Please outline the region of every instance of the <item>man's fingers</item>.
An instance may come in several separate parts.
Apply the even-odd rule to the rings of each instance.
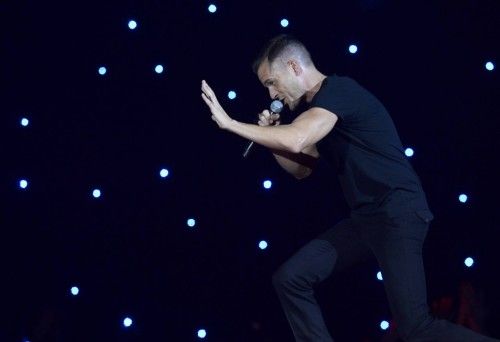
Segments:
[[[271,120],[276,121],[280,119],[280,115],[278,114],[274,114],[271,116]]]
[[[202,89],[204,93],[205,93],[207,97],[213,101],[215,100],[215,94],[211,88],[205,80],[203,80],[202,83]]]
[[[202,95],[202,98],[207,105],[211,108],[211,107],[213,104],[212,102],[205,93],[200,94]]]

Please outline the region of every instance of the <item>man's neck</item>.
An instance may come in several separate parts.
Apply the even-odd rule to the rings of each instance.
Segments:
[[[321,87],[323,81],[326,77],[326,75],[325,75],[320,72],[316,70],[312,74],[310,78],[309,86],[304,95],[306,102],[311,102],[315,95],[319,90]]]

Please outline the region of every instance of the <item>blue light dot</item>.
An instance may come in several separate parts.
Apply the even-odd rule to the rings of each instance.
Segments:
[[[407,148],[405,151],[405,155],[408,157],[412,157],[414,154],[414,150],[411,148]]]
[[[471,267],[473,266],[474,262],[473,258],[469,257],[467,257],[464,262],[465,265],[470,268]]]
[[[169,171],[166,169],[162,169],[160,172],[160,176],[163,178],[165,178],[169,175]]]
[[[19,184],[20,188],[25,189],[27,188],[28,184],[27,180],[20,180]]]
[[[355,45],[350,45],[349,47],[349,51],[351,54],[355,54],[358,50],[358,47]]]
[[[162,65],[158,65],[155,67],[155,71],[158,75],[159,74],[163,73],[164,69]]]
[[[108,72],[107,71],[106,67],[100,67],[98,70],[98,71],[100,75],[104,75]]]
[[[493,71],[495,67],[494,63],[490,62],[488,62],[485,64],[485,68],[489,71]]]
[[[289,21],[286,19],[282,19],[280,23],[282,27],[287,27],[289,25]]]
[[[93,193],[92,193],[95,198],[99,198],[101,195],[101,191],[98,189],[93,190]]]
[[[272,186],[272,182],[269,180],[265,180],[263,183],[264,188],[266,189],[270,189]]]
[[[189,227],[193,227],[197,224],[196,223],[195,219],[191,219],[193,218],[187,220],[187,224]]]
[[[234,91],[229,91],[228,94],[228,98],[232,100],[236,98],[236,92]]]
[[[389,322],[388,322],[384,320],[384,322],[383,320],[380,324],[380,328],[383,330],[387,330],[389,327]]]
[[[75,286],[71,288],[71,293],[73,296],[77,296],[79,293],[79,288]]]
[[[462,203],[466,203],[468,199],[468,196],[464,194],[460,194],[462,195],[459,195],[459,201]]]
[[[259,248],[262,250],[266,249],[268,247],[268,243],[267,242],[263,240],[264,241],[260,241],[259,244]]]
[[[380,270],[377,274],[377,279],[381,281],[383,280],[383,277],[381,272]]]
[[[214,13],[218,10],[217,9],[216,5],[212,4],[210,6],[209,4],[208,10],[210,13]]]
[[[197,335],[200,339],[204,339],[207,335],[207,333],[205,329],[200,329],[199,331],[198,329]]]
[[[126,326],[127,328],[131,326],[133,324],[133,320],[131,318],[127,317],[123,320],[123,324],[125,328]]]
[[[137,22],[134,20],[130,20],[128,23],[128,27],[132,30],[136,29],[137,27]]]
[[[24,128],[25,127],[29,125],[29,120],[26,118],[22,118],[21,120],[21,124]]]

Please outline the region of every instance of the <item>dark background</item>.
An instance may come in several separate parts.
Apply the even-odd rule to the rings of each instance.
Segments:
[[[200,97],[200,81],[206,78],[227,110],[237,120],[251,122],[270,102],[268,94],[251,71],[251,63],[264,42],[278,33],[293,33],[307,45],[320,71],[351,76],[377,96],[391,113],[404,145],[415,149],[411,162],[421,178],[435,217],[424,249],[430,303],[446,296],[454,301],[448,319],[456,318],[460,282],[472,284],[478,300],[482,331],[500,338],[500,298],[498,272],[498,150],[499,120],[498,71],[487,72],[484,63],[498,59],[500,1],[395,1],[373,0],[341,1],[217,1],[217,13],[209,14],[206,1],[0,1],[1,66],[1,177],[0,254],[1,286],[0,341],[42,340],[49,341],[195,341],[198,328],[208,329],[207,341],[291,341],[292,335],[270,282],[273,271],[298,248],[349,213],[332,170],[322,162],[312,176],[299,183],[279,168],[268,151],[258,146],[246,161],[240,157],[247,141],[217,128]],[[381,282],[376,280],[377,265],[373,261],[319,285],[317,293],[329,326],[339,341],[378,341],[387,333],[380,330],[379,322],[391,319]],[[466,270],[462,261],[468,256],[476,258],[474,267]],[[135,325],[125,330],[121,322],[129,314]],[[81,288],[80,296],[71,297],[68,290],[75,284]],[[29,180],[29,187],[22,191],[17,184],[22,177]],[[100,188],[104,195],[96,200],[90,195],[93,188]],[[189,216],[198,220],[194,230],[185,225]],[[165,72],[159,76],[153,71],[156,64],[164,64]],[[261,186],[264,179],[274,180],[270,192]],[[262,252],[256,245],[264,238],[270,247]],[[157,173],[165,166],[171,174],[162,180]],[[470,196],[466,205],[457,201],[460,192]],[[26,115],[30,120],[29,127],[20,127],[19,120]],[[352,56],[346,48],[356,43],[360,51]],[[139,23],[133,32],[126,25],[131,18]],[[102,64],[109,70],[103,78],[96,71]],[[226,95],[230,89],[238,93],[232,102]],[[283,29],[279,23],[285,16],[291,24]]]

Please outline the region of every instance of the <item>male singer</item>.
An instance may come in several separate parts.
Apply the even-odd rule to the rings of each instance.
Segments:
[[[316,342],[332,341],[314,296],[313,286],[328,277],[331,273],[348,267],[370,255],[375,255],[383,275],[385,290],[400,335],[404,341],[492,341],[465,328],[431,316],[427,305],[425,276],[422,258],[422,246],[433,215],[429,209],[419,178],[405,156],[397,131],[389,114],[377,98],[351,78],[335,75],[327,76],[317,70],[308,51],[301,42],[287,35],[280,35],[269,41],[255,62],[254,69],[261,83],[268,89],[271,99],[280,99],[293,111],[300,104],[308,108],[289,124],[280,125],[279,115],[265,110],[259,115],[258,125],[242,123],[231,118],[220,105],[214,92],[204,80],[201,86],[202,98],[211,111],[213,120],[222,128],[270,149],[281,166],[298,179],[309,176],[320,155],[331,164],[338,177],[345,197],[351,210],[350,216],[308,243],[280,267],[273,277],[273,283],[296,340]]]

